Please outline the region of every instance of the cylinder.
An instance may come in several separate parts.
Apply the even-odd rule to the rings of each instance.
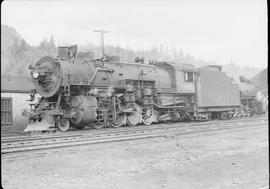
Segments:
[[[85,96],[79,95],[81,96],[72,96],[71,103],[70,109],[71,108],[70,114],[74,117],[71,118],[71,122],[76,125],[85,124],[90,123],[96,121],[97,113],[96,114],[97,108],[97,102],[96,97],[92,96]]]

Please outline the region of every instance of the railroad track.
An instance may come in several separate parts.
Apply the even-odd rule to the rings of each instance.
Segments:
[[[53,137],[58,138],[78,136],[82,136],[89,133],[90,131],[92,134],[101,133],[116,133],[116,132],[140,130],[142,126],[144,130],[145,129],[171,127],[175,127],[175,125],[182,127],[185,126],[198,126],[208,124],[206,125],[219,123],[221,124],[231,122],[249,122],[252,120],[261,120],[265,118],[263,117],[256,117],[252,118],[244,117],[242,118],[236,118],[228,120],[215,120],[196,122],[179,122],[175,123],[157,124],[153,124],[148,126],[144,125],[140,125],[135,127],[128,127],[128,126],[117,128],[105,128],[98,130],[90,128],[85,129],[81,130],[72,130],[64,133],[60,132],[44,132],[46,133],[32,135],[19,133],[18,135],[6,135],[1,136],[1,142],[11,142],[29,140],[36,140],[49,138]]]
[[[191,123],[179,126],[179,123],[169,124],[170,125],[160,124],[155,127],[151,126],[143,127],[134,127],[126,129],[114,129],[114,132],[105,131],[99,131],[83,133],[77,133],[77,135],[71,134],[44,136],[37,138],[33,137],[29,139],[25,138],[18,139],[13,141],[7,140],[2,140],[1,151],[1,155],[7,155],[25,152],[30,153],[36,151],[45,151],[51,149],[79,146],[100,143],[120,141],[141,139],[174,135],[180,135],[198,133],[232,129],[247,127],[257,127],[267,125],[267,120],[261,119],[251,119],[247,120],[231,120],[220,122],[221,121],[215,122],[213,121],[209,122]]]

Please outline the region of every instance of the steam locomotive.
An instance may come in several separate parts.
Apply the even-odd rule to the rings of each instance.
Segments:
[[[268,108],[268,96],[264,94],[262,89],[258,89],[248,78],[242,76],[241,75],[239,79],[240,81],[239,85],[240,93],[240,98],[242,107],[242,111],[241,115],[246,116],[250,116],[259,114],[260,115],[266,113]]]
[[[81,129],[90,125],[97,129],[104,127],[120,127],[125,125],[134,126],[141,124],[149,125],[153,123],[171,121],[204,120],[216,118],[223,119],[228,119],[234,116],[235,112],[241,106],[239,88],[222,70],[221,66],[212,65],[196,68],[190,64],[182,64],[170,62],[156,62],[145,63],[143,58],[137,58],[133,63],[121,62],[116,58],[112,56],[106,56],[100,59],[79,58],[77,55],[77,46],[71,47],[58,47],[58,55],[56,58],[50,57],[43,57],[33,66],[29,67],[35,88],[31,96],[33,101],[36,92],[40,95],[38,102],[31,104],[31,108],[27,110],[25,114],[29,120],[29,124],[24,131],[48,130],[57,128],[59,130],[65,132],[71,127]]]

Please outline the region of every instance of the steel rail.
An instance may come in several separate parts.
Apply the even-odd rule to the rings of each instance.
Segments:
[[[246,127],[252,127],[266,125],[266,121],[261,122],[245,123],[239,123],[238,125],[232,124],[228,124],[220,126],[219,124],[215,125],[202,127],[178,128],[169,128],[165,129],[149,130],[148,132],[144,131],[140,131],[120,134],[121,133],[92,136],[85,137],[78,140],[65,140],[54,143],[57,141],[53,141],[41,144],[40,143],[36,144],[30,144],[22,146],[21,147],[17,146],[5,148],[1,148],[1,153],[4,154],[20,152],[51,149],[54,148],[59,148],[84,145],[98,143],[110,142],[126,140],[132,140],[136,139],[147,138],[158,137],[170,134],[176,135],[188,133],[205,132],[209,131],[218,130],[232,129]]]
[[[208,125],[215,124],[220,124],[236,122],[256,121],[257,119],[255,121],[254,119],[250,120],[243,120],[233,119],[235,120],[231,120],[217,121],[216,120],[203,122],[193,122],[187,123],[189,122],[184,122],[184,124],[181,122],[175,123],[171,123],[167,125],[161,124],[147,126],[131,127],[113,128],[109,128],[101,130],[84,130],[70,133],[56,133],[44,135],[30,136],[8,137],[10,138],[1,138],[1,141],[2,145],[9,142],[24,142],[34,140],[50,139],[55,138],[55,139],[59,138],[72,137],[83,137],[84,135],[95,134],[118,133],[118,132],[142,130],[152,129],[178,127],[182,127],[193,126],[191,127],[198,126]]]
[[[58,138],[66,137],[71,136],[69,137],[77,136],[81,136],[89,133],[90,131],[92,134],[109,132],[112,133],[117,132],[121,132],[125,130],[134,130],[151,127],[154,128],[163,127],[168,127],[178,125],[179,127],[188,126],[200,125],[222,123],[232,122],[249,121],[260,120],[264,118],[260,117],[257,117],[254,119],[246,118],[236,119],[238,118],[227,120],[213,120],[197,122],[196,121],[190,122],[188,122],[166,123],[166,126],[164,126],[164,123],[154,124],[148,126],[144,125],[140,125],[135,127],[128,127],[128,126],[117,128],[104,128],[100,130],[92,129],[86,129],[78,131],[78,130],[73,131],[69,131],[65,133],[58,132],[54,133],[45,133],[37,135],[33,135],[7,136],[5,137],[1,136],[1,143],[10,142],[20,141],[31,140],[36,140],[49,138],[53,137]]]

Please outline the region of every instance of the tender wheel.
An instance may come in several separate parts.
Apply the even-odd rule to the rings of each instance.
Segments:
[[[57,127],[60,131],[65,132],[69,129],[70,125],[70,123],[69,119],[64,119],[60,117],[58,117],[56,121],[56,123]]]
[[[227,113],[225,112],[221,112],[220,117],[221,120],[226,120],[227,118]]]
[[[116,119],[116,121],[111,123],[111,126],[115,128],[121,127],[122,126],[126,124],[127,119],[125,114],[121,115]]]
[[[230,113],[229,111],[227,119],[228,118],[229,119],[233,118],[233,114],[234,115],[231,111]]]

